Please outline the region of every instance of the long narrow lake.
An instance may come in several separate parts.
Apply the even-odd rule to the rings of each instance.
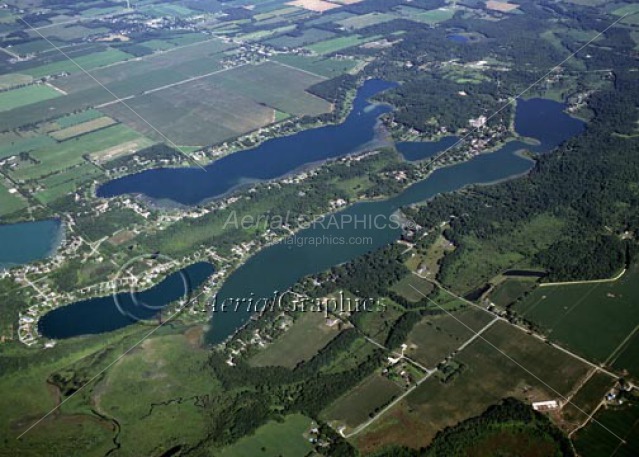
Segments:
[[[155,201],[170,201],[185,205],[195,205],[219,196],[248,183],[278,178],[310,164],[349,154],[364,146],[375,138],[375,126],[380,115],[390,111],[390,106],[369,103],[369,98],[396,85],[385,81],[377,80],[367,80],[360,89],[354,101],[352,110],[343,123],[306,130],[289,136],[268,140],[255,148],[242,151],[226,156],[206,166],[204,170],[197,168],[176,168],[154,169],[110,181],[97,188],[97,196],[106,198],[126,194],[141,194]]]
[[[272,297],[274,293],[286,290],[303,276],[317,273],[390,243],[397,239],[400,233],[399,228],[388,222],[391,215],[404,206],[425,201],[438,194],[457,190],[468,185],[489,183],[526,173],[533,164],[532,160],[521,157],[517,152],[523,148],[531,149],[538,153],[546,152],[583,130],[585,124],[566,115],[562,104],[546,100],[535,99],[518,104],[516,128],[519,134],[537,139],[540,143],[533,147],[520,141],[511,141],[494,153],[480,155],[467,162],[437,170],[427,179],[411,186],[395,197],[385,200],[358,203],[301,232],[286,241],[264,249],[251,258],[229,277],[218,294],[217,303],[230,299]],[[127,325],[132,321],[119,317],[112,298],[80,302],[54,311],[56,320],[44,316],[41,328],[46,336],[61,338],[68,336],[105,331]],[[216,312],[213,316],[206,341],[213,344],[221,342],[247,321],[251,314],[245,307],[236,311]],[[446,139],[434,148],[432,143],[415,143],[410,145],[414,160],[420,160],[450,147],[452,139]],[[365,221],[364,223],[334,224],[333,221]],[[361,138],[372,138],[373,121],[369,125],[370,133]],[[112,310],[104,313],[102,307]],[[117,319],[112,323],[104,324],[112,319]],[[339,142],[341,138],[332,138]]]
[[[63,226],[59,220],[52,219],[42,221],[0,225],[0,270],[6,269],[45,258],[53,254],[62,241],[64,234]]]

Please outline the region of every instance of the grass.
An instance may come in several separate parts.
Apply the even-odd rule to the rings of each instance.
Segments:
[[[512,304],[526,293],[534,289],[536,285],[536,278],[517,279],[507,278],[496,286],[493,291],[489,294],[488,298],[496,305],[504,308]]]
[[[540,326],[552,340],[560,342],[588,358],[600,362],[605,362],[639,323],[639,308],[637,300],[639,296],[639,265],[633,265],[622,278],[614,282],[540,287],[515,306],[515,310],[525,318]]]
[[[333,78],[351,71],[358,65],[360,61],[347,59],[335,59],[309,56],[280,54],[273,57],[274,60],[283,64],[298,68],[298,69],[318,75],[322,77]]]
[[[32,179],[42,177],[52,173],[66,169],[84,162],[84,155],[101,151],[129,141],[140,139],[139,134],[123,125],[117,125],[58,143],[57,145],[34,151],[29,154],[40,163],[24,166],[13,171],[12,175],[18,179]]]
[[[466,341],[473,336],[473,332],[478,331],[492,320],[492,316],[486,312],[474,307],[455,313],[454,317],[447,314],[436,316],[428,316],[416,325],[409,334],[406,342],[409,347],[405,353],[427,367],[434,367],[455,351]],[[469,326],[472,331],[468,329],[465,325]]]
[[[323,313],[315,312],[302,313],[290,328],[274,342],[251,358],[250,363],[254,366],[283,366],[289,368],[293,368],[299,363],[311,358],[340,332],[337,325],[330,327],[326,325],[326,320]]]
[[[129,59],[133,56],[116,49],[109,48],[104,51],[94,53],[73,58],[77,65],[67,59],[29,69],[25,69],[22,73],[27,74],[35,78],[38,78],[49,75],[56,75],[64,72],[71,73],[77,73],[82,71],[78,66],[86,70],[91,70],[99,67]]]
[[[389,299],[384,298],[385,309],[382,311],[366,313],[359,313],[356,317],[356,326],[368,336],[378,341],[385,341],[395,321],[404,313],[404,309]]]
[[[410,273],[390,288],[392,290],[403,297],[411,303],[416,303],[420,301],[424,298],[424,295],[428,296],[434,288],[433,284],[419,277],[412,273]]]
[[[322,41],[306,46],[307,49],[318,54],[323,55],[334,53],[341,50],[360,45],[367,42],[376,40],[380,38],[380,36],[368,37],[364,37],[354,34]]]
[[[6,90],[19,85],[29,84],[33,81],[33,77],[26,75],[13,73],[11,74],[0,75],[0,90]]]
[[[565,421],[568,428],[573,429],[581,425],[594,411],[597,406],[603,399],[605,394],[612,388],[616,381],[606,374],[596,371],[593,375],[579,390],[573,398],[570,403],[565,405],[562,410],[562,419]]]
[[[343,425],[353,428],[364,422],[376,411],[382,408],[403,391],[396,383],[377,373],[368,377],[344,395],[340,397],[325,409],[320,415],[322,419],[336,426]]]
[[[101,112],[93,109],[88,110],[84,111],[59,118],[55,121],[61,130],[62,129],[68,128],[103,116]]]
[[[416,22],[434,25],[452,18],[455,13],[455,9],[447,7],[448,8],[442,8],[426,11],[417,8],[409,7],[403,7],[401,11],[400,17]],[[413,11],[408,12],[409,9]]]
[[[272,421],[260,427],[253,435],[247,436],[230,446],[224,449],[217,455],[224,457],[262,456],[267,457],[295,457],[307,455],[314,449],[304,435],[310,428],[311,420],[305,416],[300,414],[287,415],[282,422]]]
[[[91,120],[50,133],[50,136],[59,141],[63,141],[78,136],[113,125],[117,122],[108,117],[104,116],[99,118]]]
[[[20,197],[10,193],[8,189],[4,186],[0,184],[0,216],[7,215],[25,208],[28,206],[26,201]]]
[[[356,30],[378,24],[397,19],[397,16],[387,13],[374,12],[365,14],[344,19],[336,23],[348,30]]]
[[[625,405],[601,410],[594,416],[594,420],[576,434],[573,440],[577,451],[582,457],[630,457],[639,455],[639,400],[635,394]],[[626,443],[621,443],[612,433],[624,439]]]
[[[526,368],[528,373],[493,347],[480,339],[476,340],[456,356],[454,360],[464,366],[459,375],[447,383],[442,383],[434,377],[428,379],[357,438],[356,443],[362,452],[368,453],[391,444],[404,445],[416,448],[428,445],[438,431],[468,418],[476,416],[503,398],[513,396],[525,401],[534,401],[557,398],[558,394],[567,395],[578,381],[584,377],[588,369],[586,365],[505,323],[498,322],[482,335],[512,359]]]
[[[49,86],[42,84],[36,84],[9,90],[4,92],[0,92],[0,111],[9,111],[15,108],[54,98],[61,96],[59,92]]]
[[[44,189],[37,192],[34,196],[42,203],[47,204],[59,198],[77,190],[77,186],[89,180],[95,179],[103,172],[91,163],[85,162],[78,166],[64,172],[52,175],[39,181],[40,184],[44,186]]]
[[[295,115],[317,115],[331,111],[330,103],[318,97],[312,95],[306,91],[309,87],[325,79],[275,62],[266,62],[255,66],[243,66],[215,75],[213,82],[221,84],[224,88],[250,98],[258,103],[266,105],[277,110]]]
[[[15,138],[11,140],[4,138],[0,147],[0,159],[1,159],[11,156],[18,155],[23,152],[27,152],[51,146],[56,143],[53,139],[45,135],[36,135],[38,136],[33,136],[21,138]]]

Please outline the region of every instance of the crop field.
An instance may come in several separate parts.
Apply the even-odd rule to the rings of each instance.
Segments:
[[[109,48],[103,51],[81,56],[74,58],[76,63],[86,70],[91,70],[103,66],[129,59],[133,56],[117,49]],[[72,73],[76,73],[81,72],[77,65],[67,59],[29,69],[22,70],[21,73],[27,74],[35,78],[38,78],[49,75],[55,75],[63,72]]]
[[[273,62],[266,62],[256,66],[243,66],[215,75],[214,83],[218,83],[230,90],[251,98],[261,104],[265,104],[280,111],[295,115],[318,115],[330,111],[331,107],[328,102],[307,92],[307,88],[323,80],[323,78]]]
[[[323,55],[330,54],[344,49],[363,44],[370,41],[374,41],[382,37],[379,36],[369,37],[364,37],[354,34],[322,41],[306,46],[307,49],[318,54]]]
[[[15,108],[46,100],[47,100],[61,96],[61,93],[46,85],[42,84],[36,84],[10,90],[4,92],[0,92],[0,111],[9,111]]]
[[[565,395],[587,374],[587,365],[504,323],[498,322],[482,335],[512,359],[526,368],[530,374],[481,339],[476,340],[456,356],[455,360],[463,366],[461,373],[451,381],[444,383],[433,377],[427,380],[394,407],[363,433],[357,436],[356,443],[362,451],[369,452],[391,443],[417,447],[427,446],[438,430],[480,414],[491,405],[508,396],[512,396],[527,401],[558,399],[558,394]]]
[[[327,422],[337,426],[344,425],[350,428],[354,428],[368,419],[369,415],[382,408],[402,392],[402,389],[394,382],[383,376],[377,373],[371,375],[344,395],[338,398],[321,413],[320,417]]]
[[[639,331],[639,326],[634,328],[634,333],[626,339],[612,357],[610,364],[616,369],[621,371],[625,374],[629,375],[636,380],[639,380]]]
[[[67,128],[96,119],[104,115],[100,112],[94,109],[90,109],[85,111],[58,118],[55,121],[59,129],[63,129]]]
[[[102,171],[92,164],[85,162],[77,166],[65,171],[65,172],[52,175],[39,181],[45,188],[39,191],[35,194],[36,199],[42,203],[47,204],[76,190],[79,184],[84,183],[95,178],[102,175]]]
[[[409,334],[406,342],[408,346],[406,354],[427,367],[434,367],[446,357],[455,351],[476,332],[489,323],[493,318],[489,313],[475,308],[469,308],[454,314],[454,317],[447,314],[436,316],[427,316],[415,326]],[[470,327],[472,331],[466,327]]]
[[[552,340],[560,342],[591,359],[604,363],[619,347],[639,323],[639,266],[634,265],[618,281],[605,283],[592,283],[539,287],[515,307],[516,311],[525,318],[539,325]]]
[[[591,422],[577,433],[574,442],[577,452],[584,457],[633,457],[639,455],[639,398],[634,394],[625,405],[599,410]],[[615,435],[624,439],[626,443],[621,443]]]
[[[409,273],[397,283],[392,286],[392,290],[403,297],[410,302],[415,303],[419,302],[433,290],[435,286],[428,281],[412,273]]]
[[[302,313],[290,328],[274,342],[251,358],[250,363],[254,366],[283,366],[289,368],[293,368],[302,361],[308,360],[340,333],[338,325],[328,327],[323,313],[311,312],[309,313]]]
[[[254,434],[243,438],[221,451],[218,455],[222,457],[238,457],[253,456],[276,457],[295,457],[308,455],[312,452],[313,448],[304,434],[309,431],[311,423],[310,419],[300,414],[287,415],[282,422],[272,421],[258,428]]]
[[[592,376],[579,390],[569,403],[565,405],[562,410],[562,420],[565,421],[564,427],[568,429],[573,429],[581,425],[594,411],[597,406],[603,399],[605,395],[615,384],[615,380],[606,374],[601,372],[597,371]]]
[[[0,216],[7,215],[27,207],[27,202],[22,198],[16,195],[9,192],[9,189],[0,183]]]
[[[351,319],[356,320],[356,326],[368,336],[378,341],[385,341],[391,329],[394,322],[404,313],[404,309],[389,299],[384,298],[385,309],[381,311],[366,313],[359,313]]]
[[[75,137],[97,130],[113,125],[115,121],[108,117],[104,116],[99,118],[59,130],[51,133],[50,136],[59,141],[63,141]]]
[[[31,83],[34,78],[28,75],[24,75],[15,73],[11,74],[0,75],[0,90],[4,90],[9,89],[15,86],[27,84]]]
[[[37,150],[29,154],[40,163],[26,166],[17,169],[11,173],[16,179],[32,179],[44,176],[54,172],[63,170],[84,162],[84,155],[104,150],[111,147],[117,146],[125,142],[132,141],[140,138],[139,134],[123,125],[117,125],[62,142],[56,145]]]
[[[336,34],[332,32],[320,29],[311,28],[306,30],[299,36],[284,35],[274,38],[268,40],[267,43],[277,47],[287,47],[291,48],[296,47],[300,47],[320,41],[329,39],[335,37]]]
[[[347,30],[357,30],[374,25],[397,19],[397,17],[391,14],[385,13],[374,12],[352,17],[338,21],[337,24],[341,25]]]
[[[273,110],[247,97],[225,89],[216,84],[212,76],[137,97],[126,102],[129,106],[172,141],[181,146],[203,146],[221,142],[269,124],[273,121]],[[145,122],[120,103],[103,108],[103,112],[154,140],[163,141],[162,137]]]
[[[494,290],[489,294],[489,299],[499,307],[506,307],[513,303],[527,292],[529,292],[535,288],[536,284],[536,278],[529,278],[519,279],[507,278],[496,286]]]
[[[361,62],[356,60],[336,59],[294,55],[278,55],[273,57],[273,60],[299,69],[308,72],[327,78],[333,78],[353,70]]]
[[[0,135],[0,160],[7,157],[17,155],[23,152],[27,152],[56,144],[55,141],[51,138],[45,135],[41,135],[21,137],[8,138],[9,135]]]
[[[421,9],[408,6],[402,6],[396,9],[401,17],[412,21],[432,25],[451,19],[455,13],[455,9],[448,7],[444,7],[427,11]]]

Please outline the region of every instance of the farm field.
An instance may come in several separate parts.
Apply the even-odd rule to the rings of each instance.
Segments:
[[[633,457],[639,454],[639,399],[635,393],[626,401],[625,405],[599,410],[591,422],[577,433],[574,442],[577,452],[584,457]],[[617,437],[624,439],[626,443],[621,443]]]
[[[486,312],[475,308],[469,308],[456,313],[453,317],[447,314],[425,317],[410,332],[406,341],[408,348],[405,353],[427,367],[434,367],[445,358],[458,349],[461,345],[492,320],[493,316]],[[472,328],[471,332],[465,325]],[[462,323],[458,322],[455,318],[459,319]]]
[[[331,111],[331,106],[329,102],[311,94],[306,91],[309,87],[324,80],[324,78],[272,62],[267,62],[254,66],[241,66],[214,76],[213,83],[218,83],[230,90],[251,98],[257,102],[287,113],[295,115],[317,115]]]
[[[507,278],[503,282],[499,283],[489,295],[488,298],[496,305],[500,307],[506,307],[512,304],[526,293],[534,289],[536,285],[536,278],[517,279]]]
[[[103,66],[129,59],[133,56],[117,49],[109,48],[103,51],[77,57],[73,58],[77,65],[69,60],[64,60],[24,70],[20,72],[29,75],[35,78],[39,78],[45,76],[59,74],[63,72],[72,73],[77,73],[81,71],[78,65],[87,70],[91,70]]]
[[[527,401],[558,399],[560,395],[567,395],[588,371],[585,364],[502,322],[496,322],[483,336],[512,359],[526,368],[530,374],[481,339],[476,339],[453,359],[462,366],[460,373],[446,384],[435,377],[430,378],[354,439],[358,448],[364,452],[371,452],[391,443],[400,444],[416,448],[428,445],[438,431],[466,419],[480,414],[491,405],[506,397],[511,396]]]
[[[116,125],[72,139],[41,149],[29,153],[31,157],[37,160],[37,164],[26,164],[12,171],[11,174],[14,178],[27,180],[45,176],[57,171],[65,169],[84,162],[83,155],[99,152],[126,142],[141,139],[139,134],[123,125]]]
[[[606,374],[599,372],[595,372],[592,376],[579,390],[572,399],[570,403],[565,404],[562,409],[562,421],[565,422],[564,427],[571,430],[581,425],[595,409],[599,403],[603,400],[605,395],[615,384],[615,380]]]
[[[11,74],[0,75],[0,90],[6,90],[18,85],[28,84],[33,81],[33,77],[26,75],[18,74],[15,73]]]
[[[444,7],[427,11],[409,6],[402,6],[397,9],[399,13],[398,16],[416,22],[432,25],[451,19],[454,15],[456,10],[450,7]]]
[[[59,92],[49,86],[42,84],[36,84],[23,87],[2,92],[0,92],[0,111],[9,111],[15,108],[54,98],[61,96]]]
[[[249,362],[254,366],[282,366],[293,369],[299,363],[310,359],[321,349],[340,333],[339,325],[330,326],[326,325],[326,319],[323,313],[313,312],[302,313],[291,327],[273,343],[253,356]]]
[[[9,189],[0,183],[0,216],[7,215],[27,207],[27,202],[23,199],[9,192]]]
[[[372,12],[370,13],[352,17],[338,21],[337,24],[341,25],[347,30],[358,30],[363,28],[397,19],[397,18],[394,14]]]
[[[633,265],[620,279],[614,282],[539,287],[522,301],[515,306],[515,310],[524,318],[540,326],[552,340],[557,341],[593,360],[604,363],[622,343],[639,323],[639,265]]]
[[[429,295],[434,289],[436,287],[430,282],[412,273],[409,273],[397,283],[392,286],[391,290],[392,290],[407,300],[412,303],[417,303],[424,299],[424,295]]]
[[[75,137],[97,130],[110,126],[116,123],[113,119],[105,116],[91,120],[72,126],[51,133],[50,136],[59,141],[63,141]]]
[[[48,204],[56,199],[66,195],[71,192],[75,191],[78,185],[102,175],[102,171],[94,165],[88,162],[84,162],[73,168],[62,173],[58,173],[45,178],[40,181],[44,188],[35,194],[36,199],[44,204]]]
[[[55,141],[50,137],[46,135],[27,136],[25,137],[16,136],[12,138],[8,138],[9,135],[1,135],[0,148],[0,160],[7,157],[17,155],[23,152],[27,152],[56,144]]]
[[[293,55],[277,55],[272,59],[278,62],[321,76],[321,77],[332,78],[349,72],[359,64],[359,61],[353,60],[340,60],[336,59],[312,57]]]
[[[224,457],[263,456],[268,457],[296,457],[309,454],[313,448],[304,434],[309,431],[311,424],[310,419],[300,414],[287,415],[281,422],[272,421],[258,428],[254,434],[244,437],[237,442],[221,451],[218,455]]]
[[[307,49],[318,54],[323,55],[330,54],[344,49],[363,44],[370,41],[374,41],[380,38],[379,36],[369,37],[364,37],[355,34],[342,37],[339,37],[319,42],[306,46]]]
[[[321,418],[329,423],[334,424],[336,429],[341,425],[345,425],[351,429],[366,421],[375,411],[382,408],[402,392],[402,389],[394,382],[383,376],[377,373],[371,375],[344,395],[340,397],[321,413]]]

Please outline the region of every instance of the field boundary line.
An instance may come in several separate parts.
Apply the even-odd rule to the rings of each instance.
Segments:
[[[533,373],[520,363],[511,357],[505,352],[482,336],[478,334],[477,337],[486,343],[502,355],[527,373],[563,400],[572,405],[582,413],[588,415],[580,407],[571,401],[566,399],[566,397],[559,392]],[[411,284],[409,286],[429,301],[472,332],[477,333],[470,327],[454,315]],[[593,421],[602,427],[621,442],[625,443],[624,439],[620,437],[610,429],[593,418]],[[502,318],[498,316],[498,320],[506,320]]]
[[[200,164],[189,154],[180,147],[154,126],[129,105],[109,89],[87,70],[65,52],[37,30],[32,27],[27,21],[22,18],[19,18],[24,24],[46,41],[55,49],[59,52],[112,96],[121,103],[159,135],[171,146],[179,152],[193,164],[206,172],[206,169]]]
[[[305,73],[319,78],[325,81],[325,80],[329,79],[327,77],[314,73],[310,71],[306,70],[287,64],[274,60],[269,59],[268,61],[285,67]]]
[[[387,405],[376,415],[357,427],[349,434],[342,434],[343,437],[348,439],[364,430],[402,400],[420,386],[424,382],[438,371],[434,369],[432,370],[427,370],[425,376],[418,381],[409,389],[404,392]],[[493,320],[477,332],[473,332],[474,334],[466,341],[453,352],[459,353],[493,325],[500,318],[496,316]]]
[[[624,339],[612,352],[609,356],[604,363],[608,365],[614,363],[621,355],[627,348],[626,343],[628,343],[639,329],[639,324],[634,327],[634,328]]]
[[[614,278],[599,279],[593,280],[571,281],[562,282],[544,283],[540,283],[539,287],[564,286],[571,285],[592,284],[607,283],[614,282],[620,279],[627,271],[626,267],[618,274]]]

